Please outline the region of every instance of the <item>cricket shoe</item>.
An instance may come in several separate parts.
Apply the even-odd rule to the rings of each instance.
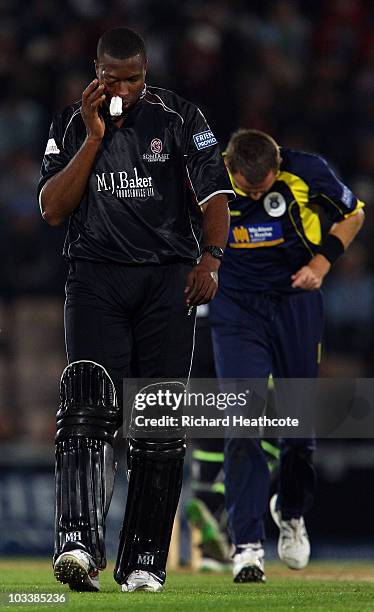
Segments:
[[[150,572],[141,570],[133,570],[127,577],[121,587],[122,592],[133,592],[137,591],[154,592],[159,592],[163,590],[163,584],[159,578],[154,574]]]
[[[308,564],[310,556],[311,548],[303,517],[297,518],[293,518],[289,520],[282,520],[281,512],[277,507],[277,493],[270,499],[270,511],[273,519],[280,531],[278,542],[278,556],[289,568],[297,570],[305,568]]]
[[[54,574],[57,580],[64,584],[68,584],[71,590],[78,591],[100,591],[99,578],[99,572],[92,558],[87,552],[80,549],[75,549],[68,552],[61,553],[54,563]]]
[[[264,550],[260,542],[242,545],[244,546],[239,546],[240,552],[236,553],[233,558],[233,570],[234,582],[238,583],[259,582],[265,582],[266,580],[264,569]]]

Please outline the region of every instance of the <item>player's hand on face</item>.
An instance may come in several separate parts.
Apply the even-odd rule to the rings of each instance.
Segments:
[[[100,117],[99,110],[105,99],[104,88],[103,84],[100,85],[98,79],[94,79],[86,88],[83,92],[82,97],[81,115],[86,126],[88,137],[97,140],[102,140],[105,132],[105,123],[103,117]]]
[[[292,284],[292,288],[299,288],[310,291],[319,289],[321,287],[324,277],[330,269],[331,265],[322,255],[316,255],[309,263],[309,264],[299,269],[295,274],[291,276]]]
[[[207,258],[203,257],[199,263],[188,273],[185,291],[186,304],[189,306],[195,306],[208,303],[210,301],[214,298],[218,288],[218,273],[219,261],[209,256]]]

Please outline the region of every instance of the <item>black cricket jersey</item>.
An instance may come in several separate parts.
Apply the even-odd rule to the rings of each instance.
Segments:
[[[176,261],[194,261],[199,257],[202,215],[199,206],[218,193],[227,193],[230,198],[234,193],[215,137],[201,112],[196,106],[171,91],[150,87],[129,112],[122,127],[118,128],[107,118],[105,134],[80,204],[70,217],[63,255],[69,258],[103,262],[109,261],[126,264],[160,264]],[[53,119],[41,170],[41,176],[38,188],[39,202],[42,189],[48,179],[67,165],[80,148],[86,136],[86,129],[80,113],[80,102],[68,107]]]
[[[343,184],[329,167],[325,160],[317,155],[281,148],[282,163],[275,182],[267,193],[258,201],[253,200],[236,186],[231,176],[232,184],[237,196],[235,201],[230,202],[231,225],[228,243],[220,270],[220,284],[229,289],[253,291],[297,291],[291,287],[291,275],[308,262],[317,253],[322,241],[322,233],[319,212],[321,206],[331,222],[337,222],[357,212],[364,204],[356,198],[349,188]]]

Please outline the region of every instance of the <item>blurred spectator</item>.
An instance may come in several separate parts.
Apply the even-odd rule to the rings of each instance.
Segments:
[[[42,132],[42,119],[43,109],[35,101],[25,98],[18,93],[13,94],[10,92],[5,94],[0,102],[0,159],[7,159],[7,155],[11,157],[16,150],[32,152],[34,161],[36,162],[35,147],[39,148],[39,142],[45,136]],[[0,174],[4,175],[4,169]]]
[[[324,290],[326,313],[326,347],[328,352],[342,355],[347,354],[350,359],[355,359],[362,362],[361,376],[370,375],[370,368],[374,355],[374,275],[368,268],[366,251],[359,243],[354,243],[336,266],[335,274],[327,278]]]

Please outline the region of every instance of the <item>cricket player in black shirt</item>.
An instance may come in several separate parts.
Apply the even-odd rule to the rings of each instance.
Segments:
[[[56,436],[56,530],[54,570],[56,578],[76,590],[99,590],[98,572],[106,566],[105,543],[105,522],[114,484],[113,437],[122,423],[122,382],[127,376],[175,382],[177,387],[188,379],[192,357],[196,305],[209,302],[217,291],[217,272],[227,238],[229,219],[227,202],[233,191],[215,138],[199,108],[170,91],[145,86],[146,54],[143,40],[128,28],[116,28],[103,34],[97,46],[96,77],[84,90],[81,101],[66,108],[53,119],[43,161],[38,191],[42,217],[53,226],[70,219],[63,253],[71,263],[66,286],[65,324],[68,365],[62,374]],[[170,439],[139,439],[130,426],[129,447],[129,490],[115,573],[123,592],[136,590],[157,591],[162,589],[173,521],[180,493],[185,442],[183,434]],[[162,381],[151,390],[164,388]]]
[[[269,135],[253,130],[240,129],[233,134],[226,150],[225,159],[237,198],[230,203],[231,224],[228,245],[220,271],[220,289],[209,309],[217,375],[221,379],[227,378],[264,379],[265,383],[271,373],[276,378],[314,378],[318,375],[323,327],[323,307],[320,289],[324,278],[338,257],[342,255],[361,227],[364,219],[363,206],[347,186],[343,184],[320,156],[280,147]],[[227,438],[225,444],[225,478],[226,504],[231,535],[236,548],[233,567],[234,581],[239,582],[265,581],[263,541],[265,537],[263,519],[268,506],[269,474],[266,458],[257,439]],[[271,499],[271,513],[279,529],[278,555],[291,569],[302,569],[309,562],[310,546],[303,517],[313,502],[315,479],[313,463],[314,439],[281,439],[278,494]],[[321,233],[320,209],[325,211],[330,220],[330,228],[326,236]]]

